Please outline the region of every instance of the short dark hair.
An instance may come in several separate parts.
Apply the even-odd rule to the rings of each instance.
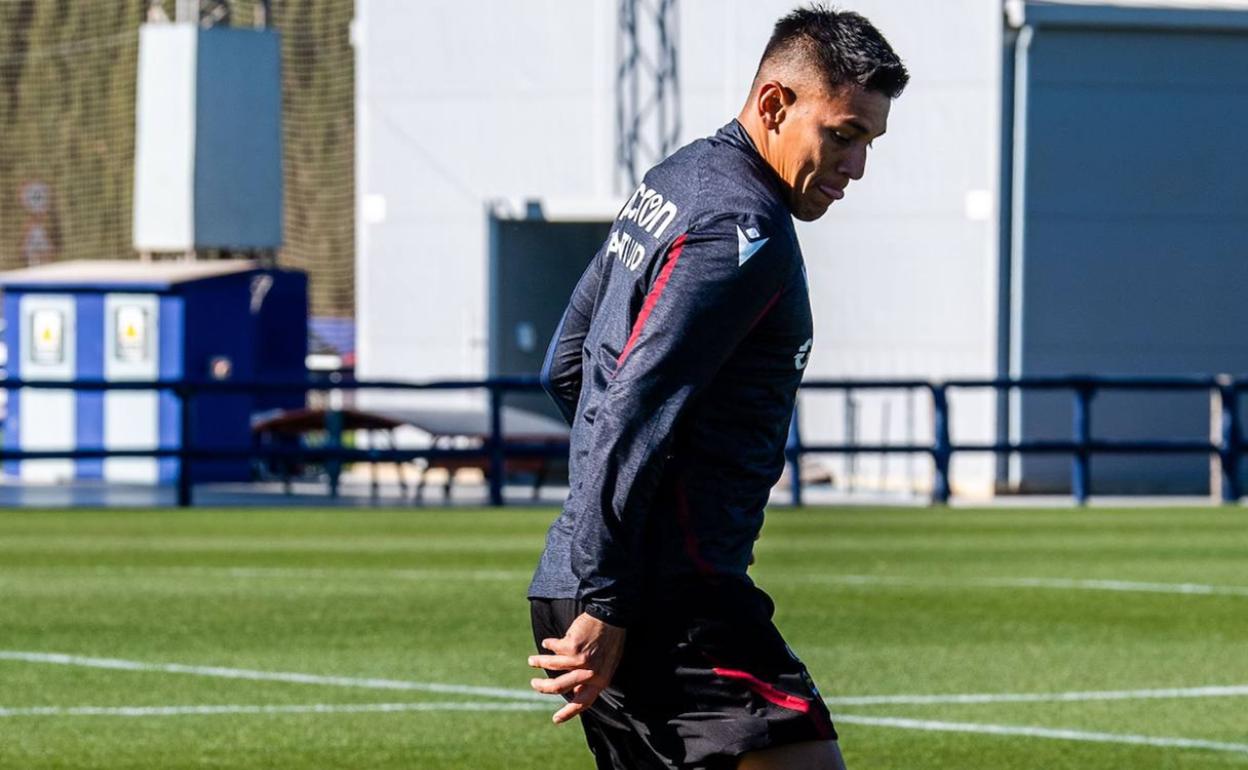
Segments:
[[[854,12],[840,11],[819,3],[806,7],[798,8],[779,20],[761,58],[758,73],[762,73],[768,63],[795,59],[816,69],[831,89],[852,83],[892,98],[899,97],[909,80],[909,73],[886,39],[866,18]]]

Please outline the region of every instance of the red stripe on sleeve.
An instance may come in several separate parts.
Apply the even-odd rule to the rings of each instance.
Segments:
[[[682,251],[686,236],[682,234],[673,243],[668,253],[666,262],[660,272],[653,286],[647,295],[642,308],[632,328],[630,336],[617,359],[617,370],[622,366],[636,344],[647,320],[659,300],[678,261]]]

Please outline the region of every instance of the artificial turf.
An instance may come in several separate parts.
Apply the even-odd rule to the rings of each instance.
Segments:
[[[202,510],[192,511],[17,511],[0,513],[0,768],[431,768],[560,770],[592,767],[576,726],[552,727],[546,710],[509,710],[519,699],[456,690],[403,689],[404,682],[525,690],[530,674],[523,662],[531,647],[524,590],[553,510]],[[1239,509],[946,510],[842,509],[773,510],[758,546],[754,578],[776,599],[778,624],[833,704],[851,769],[1248,768],[1248,514]],[[1088,692],[1215,686],[1239,689],[1184,697],[916,703],[912,695]],[[164,670],[107,668],[39,661],[27,653],[373,680],[373,684],[257,679]],[[901,696],[902,702],[836,703],[857,696]],[[212,713],[163,713],[167,707],[220,707]],[[429,710],[364,711],[379,703]]]

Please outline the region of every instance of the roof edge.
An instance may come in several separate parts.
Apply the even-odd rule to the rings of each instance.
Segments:
[[[1099,3],[1063,2],[1056,0],[1006,0],[1004,7],[1007,23],[1015,29],[1025,27],[1147,29],[1220,32],[1248,32],[1248,7],[1239,6],[1234,8],[1224,6],[1156,3],[1129,5]]]

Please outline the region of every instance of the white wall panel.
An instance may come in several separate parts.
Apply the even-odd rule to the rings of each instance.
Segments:
[[[104,336],[104,378],[108,381],[139,381],[159,379],[159,301],[155,294],[105,294]],[[130,391],[112,390],[104,393],[104,446],[108,449],[156,449],[159,444],[159,416],[158,393],[154,391]],[[158,460],[154,458],[111,458],[104,459],[104,479],[111,481],[154,483],[158,482]],[[126,329],[118,329],[118,324],[132,324],[136,313],[142,317],[142,329],[136,331],[142,338],[126,343]]]
[[[24,343],[20,370],[22,379],[50,381],[72,380],[76,377],[77,331],[76,303],[71,295],[25,294],[20,299],[20,337]],[[77,448],[75,398],[74,391],[45,388],[22,388],[20,392],[18,417],[21,448],[30,451],[71,450]],[[72,459],[22,460],[19,474],[23,480],[54,482],[73,480],[76,467]],[[36,338],[47,334],[42,343]]]
[[[1000,3],[990,0],[933,3],[922,0],[860,0],[837,5],[864,14],[882,30],[912,72],[911,84],[892,108],[888,134],[875,143],[864,179],[851,184],[846,196],[819,222],[797,224],[809,271],[817,337],[806,378],[947,377],[989,377],[995,374],[997,226],[1001,26]],[[793,6],[785,2],[734,3],[727,13],[723,3],[695,0],[682,4],[681,30],[700,30],[682,38],[682,80],[688,140],[713,130],[739,111],[774,21]],[[905,443],[906,396],[863,393],[859,397],[857,441]],[[959,440],[982,442],[994,439],[993,400],[984,393],[964,393],[954,398],[952,431]],[[807,398],[802,421],[807,438],[839,442],[846,436],[842,398]],[[987,494],[991,489],[994,464],[990,457],[968,457],[959,462],[954,481],[957,491]],[[879,474],[881,460],[863,457],[856,465],[860,482],[901,489],[911,483],[909,464],[889,459],[886,474]],[[930,399],[924,394],[913,411],[919,436],[930,436]],[[967,194],[988,200],[988,216],[967,217]],[[930,462],[914,463],[920,487],[929,483]],[[830,469],[843,474],[845,464],[837,460]]]
[[[358,217],[359,374],[363,377],[477,376],[486,372],[486,204],[491,198],[623,199],[613,185],[615,2],[406,2],[402,0],[357,0],[358,195],[384,197],[384,222]],[[989,376],[995,373],[997,200],[1002,16],[1000,0],[848,0],[837,5],[865,14],[882,29],[911,69],[913,82],[894,108],[888,135],[877,142],[864,180],[857,182],[824,220],[798,229],[811,271],[817,343],[807,377]],[[788,0],[681,0],[679,21],[682,142],[709,134],[738,114],[774,21],[795,5]],[[968,440],[990,440],[995,430],[991,403],[982,410],[969,403],[955,414],[954,433]],[[984,489],[992,476],[988,460],[960,464],[958,484]],[[838,410],[813,400],[806,424],[835,430]],[[967,218],[966,195],[987,196],[988,216]],[[861,440],[878,439],[864,423]]]
[[[612,79],[614,40],[614,3],[516,2],[497,0],[473,3],[358,0],[355,39],[357,46],[358,195],[385,198],[385,219],[358,217],[358,371],[362,377],[478,377],[486,372],[486,206],[493,198],[610,198],[614,151]]]
[[[198,28],[192,24],[144,25],[140,30],[140,48],[136,116],[134,227],[133,241],[137,249],[179,251],[194,245],[194,181],[196,117],[196,71]]]

